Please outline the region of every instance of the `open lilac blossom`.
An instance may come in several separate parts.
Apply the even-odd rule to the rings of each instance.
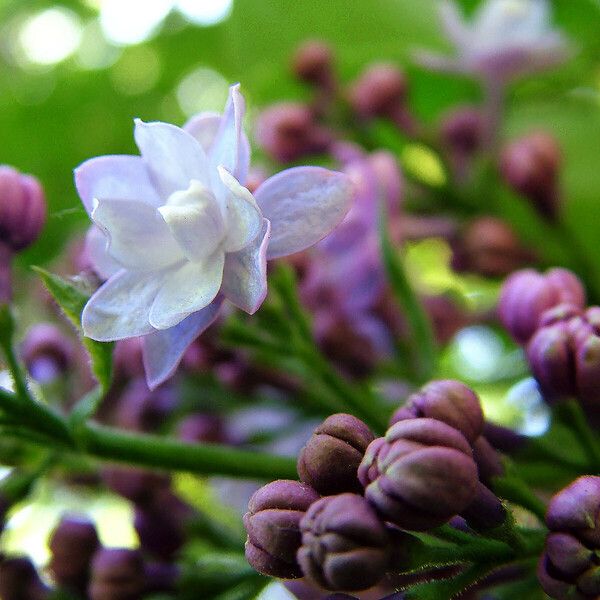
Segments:
[[[317,167],[295,167],[267,179],[252,195],[244,185],[249,166],[249,145],[242,128],[244,100],[237,84],[231,88],[224,114],[202,113],[191,119],[182,129],[166,123],[136,121],[134,136],[142,156],[102,156],[87,161],[75,170],[76,188],[95,226],[88,235],[88,249],[97,271],[108,280],[90,299],[81,316],[85,335],[100,342],[142,336],[145,369],[149,387],[155,387],[172,375],[188,345],[215,320],[225,299],[252,315],[260,307],[267,293],[266,260],[302,251],[327,235],[347,213],[354,191],[347,175]]]
[[[425,52],[419,52],[420,62],[426,66],[438,70],[471,74],[480,77],[505,82],[516,77],[548,68],[563,61],[567,54],[567,45],[563,35],[551,28],[549,3],[545,0],[487,0],[478,9],[471,23],[465,21],[456,3],[450,0],[444,0],[440,9],[442,24],[448,38],[455,47],[456,53],[453,57]]]

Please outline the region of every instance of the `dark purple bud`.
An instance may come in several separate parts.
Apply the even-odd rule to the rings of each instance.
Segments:
[[[404,181],[397,160],[391,152],[383,151],[372,152],[368,157],[367,160],[375,175],[381,196],[392,213],[397,213],[400,209],[404,187]]]
[[[67,588],[83,594],[87,588],[92,557],[101,545],[94,523],[84,516],[67,516],[62,518],[58,525],[51,534],[48,545],[51,552],[51,558],[48,567],[55,581],[59,586]]]
[[[484,425],[483,434],[492,447],[501,452],[508,454],[513,453],[523,448],[527,442],[527,437],[507,427],[486,421]]]
[[[297,466],[300,479],[309,485],[322,495],[337,494],[348,491],[360,493],[362,488],[357,476],[357,471],[368,445],[373,441],[374,437],[367,425],[352,415],[346,414],[336,414],[329,417],[320,425],[316,429],[304,448],[300,452]]]
[[[46,600],[50,595],[50,591],[42,582],[33,564],[30,559],[25,557],[7,558],[0,556],[0,598],[3,600]]]
[[[546,218],[552,219],[556,217],[558,209],[558,177],[561,160],[561,154],[556,140],[549,134],[542,132],[536,132],[513,142],[506,147],[502,153],[500,169],[503,177],[514,190],[531,201],[536,210]]]
[[[483,118],[481,113],[477,108],[469,106],[465,106],[454,110],[444,116],[441,125],[441,137],[443,142],[449,149],[453,153],[459,154],[463,157],[472,155],[481,147],[483,136]]]
[[[472,528],[479,531],[491,529],[498,527],[504,523],[506,519],[506,510],[497,496],[483,484],[479,483],[476,497],[470,505],[461,512],[461,516],[465,519],[468,525]]]
[[[408,86],[406,77],[402,71],[392,64],[378,64],[370,67],[354,82],[350,91],[350,102],[355,112],[362,118],[368,119],[376,117],[389,117],[395,114],[399,106],[403,105],[406,101]]]
[[[292,69],[297,78],[318,87],[329,89],[334,85],[333,64],[333,54],[332,50],[328,44],[319,40],[310,40],[301,44],[296,51],[293,57],[292,64]]]
[[[482,434],[472,444],[473,457],[478,467],[479,478],[483,483],[487,484],[491,483],[493,478],[504,475],[505,469],[500,455],[496,450]]]
[[[496,278],[505,276],[524,265],[530,258],[513,230],[503,221],[494,217],[478,217],[471,221],[452,244],[453,253],[452,260],[452,266],[455,271],[476,273],[484,277]]]
[[[244,516],[244,525],[248,534],[246,545],[246,557],[251,566],[262,574],[283,578],[295,578],[302,577],[302,572],[297,562],[296,555],[301,543],[300,521],[312,503],[319,499],[319,494],[308,485],[289,480],[278,480],[266,485],[255,493],[251,498],[248,505],[248,511]]]
[[[146,564],[144,574],[145,583],[144,594],[156,594],[160,592],[175,592],[177,581],[180,575],[179,565],[167,563],[159,562],[155,563]]]
[[[38,180],[34,176],[22,174],[13,168],[0,164],[0,243],[7,246],[13,252],[17,252],[31,245],[38,237],[45,223],[46,217],[46,202],[43,190]]]
[[[141,553],[136,550],[121,548],[100,549],[94,556],[91,569],[91,580],[88,590],[89,600],[140,600],[145,584],[144,578],[145,574],[144,564]]]
[[[131,379],[144,377],[144,370],[142,356],[142,345],[141,338],[130,338],[121,340],[116,343],[113,357],[113,362],[116,379]]]
[[[521,344],[525,344],[531,337],[538,327],[541,317],[545,311],[560,304],[567,303],[583,309],[586,301],[585,294],[582,284],[575,274],[565,269],[556,268],[542,274],[530,269],[519,271],[507,278],[503,285],[498,305],[498,313],[503,324],[516,341]]]
[[[205,413],[199,413],[187,416],[178,424],[177,431],[177,437],[182,440],[191,443],[203,442],[206,443],[223,443],[227,441],[227,437],[224,426],[223,420],[217,415]]]
[[[416,418],[429,418],[441,421],[460,431],[471,444],[482,434],[484,420],[479,398],[470,388],[458,381],[452,380],[439,380],[427,384],[419,391],[409,397],[405,405],[398,409],[392,416],[390,420],[390,426],[400,421]]]
[[[107,487],[117,494],[129,500],[137,505],[144,505],[152,501],[155,495],[164,489],[169,487],[171,482],[170,476],[166,474],[132,467],[111,467],[103,469],[101,473],[102,479]]]
[[[307,155],[324,152],[328,147],[331,141],[331,135],[315,122],[314,115],[308,106],[296,103],[279,103],[271,106],[262,113],[257,121],[255,134],[258,142],[271,157],[277,161],[285,163],[299,159]]]
[[[301,521],[302,545],[298,552],[298,561],[305,575],[326,589],[351,591],[368,589],[378,583],[383,577],[390,560],[390,541],[383,523],[369,504],[362,496],[348,493],[324,498],[312,504]]]
[[[469,506],[475,498],[478,490],[478,474],[469,443],[462,433],[441,421],[428,418],[418,418],[398,422],[387,431],[385,438],[378,438],[370,445],[359,468],[358,477],[365,488],[365,496],[383,516],[403,529],[414,530],[426,530],[442,524]]]
[[[31,376],[40,383],[49,383],[66,372],[71,365],[73,357],[73,346],[70,340],[54,325],[47,323],[43,323],[34,326],[29,329],[26,335],[21,348],[21,355]]]

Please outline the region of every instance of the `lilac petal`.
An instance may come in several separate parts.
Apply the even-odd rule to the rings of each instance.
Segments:
[[[173,125],[160,122],[145,123],[136,118],[134,135],[136,143],[157,187],[164,201],[174,192],[187,189],[192,180],[197,180],[208,187],[209,182],[208,169],[208,160],[202,146],[187,132]]]
[[[129,269],[150,270],[157,270],[171,265],[184,258],[183,254],[172,236],[168,226],[156,208],[142,202],[130,200],[123,200],[103,199],[98,202],[91,215],[95,224],[99,226],[108,237],[109,241],[107,249],[110,256]]]
[[[128,271],[124,269],[112,277],[95,292],[86,305],[82,313],[82,324],[84,335],[98,341],[111,341],[144,335],[151,333],[155,329],[150,325],[148,317],[152,304],[161,285],[164,272],[154,271],[150,272]]]
[[[456,46],[461,47],[467,42],[471,33],[456,3],[449,0],[444,0],[439,7],[439,13],[442,25],[448,37]]]
[[[92,225],[88,230],[85,240],[85,250],[94,269],[98,276],[105,280],[114,275],[123,268],[121,264],[111,257],[107,250],[108,238],[99,227]]]
[[[192,313],[199,311],[207,306],[213,301],[220,289],[223,277],[224,259],[224,254],[222,250],[218,250],[204,261],[194,262],[187,262],[178,269],[167,274],[151,308],[149,318],[151,325],[157,329],[166,329],[176,325]]]
[[[74,170],[75,185],[88,214],[93,211],[93,199],[116,198],[134,200],[145,202],[154,206],[159,206],[161,201],[151,180],[145,164],[141,157],[126,155],[109,155],[93,158],[84,162]]]
[[[249,246],[238,252],[226,254],[222,287],[222,291],[225,295],[234,305],[250,314],[256,312],[266,297],[267,291],[267,279],[266,254],[270,236],[270,223],[267,219],[263,219],[261,232]]]
[[[267,255],[268,259],[289,255],[302,250],[314,244],[331,232],[334,227],[340,223],[350,207],[354,192],[350,179],[346,175],[319,167],[296,167],[282,172],[266,180],[256,191],[255,197],[264,217],[271,221],[272,231]]]
[[[147,382],[150,389],[154,389],[159,385],[172,376],[187,348],[217,317],[223,301],[222,297],[218,296],[205,308],[189,316],[175,326],[161,331],[157,331],[143,337],[143,359]]]
[[[215,139],[220,127],[222,117],[218,112],[200,112],[185,123],[183,129],[195,138],[208,156],[212,145]]]
[[[257,237],[262,225],[262,216],[255,200],[251,193],[244,187],[223,167],[218,167],[219,174],[226,191],[225,202],[227,217],[227,235],[225,241],[225,252],[236,252],[244,248]]]

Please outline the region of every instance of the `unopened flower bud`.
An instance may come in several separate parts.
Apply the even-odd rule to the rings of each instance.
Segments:
[[[357,476],[357,471],[368,445],[373,441],[374,437],[366,424],[352,415],[346,414],[336,414],[327,418],[322,424],[317,427],[305,446],[300,453],[297,466],[300,479],[311,486],[321,495],[338,494],[344,492],[362,492],[362,487]]]
[[[43,190],[38,180],[34,176],[21,174],[12,167],[0,165],[0,240],[14,252],[22,250],[32,244],[38,237],[45,223],[46,217],[46,203]]]
[[[461,516],[465,519],[468,525],[475,530],[483,530],[492,529],[501,526],[504,522],[506,518],[506,510],[497,496],[481,482],[478,485],[477,493],[474,501],[461,512]]]
[[[299,46],[294,55],[292,62],[292,68],[295,75],[301,80],[319,87],[331,88],[333,81],[333,54],[332,50],[328,44],[322,41],[316,40],[309,40]]]
[[[466,106],[454,110],[444,116],[441,125],[441,135],[443,143],[449,148],[451,152],[458,154],[463,157],[467,157],[473,154],[480,148],[483,138],[483,118],[481,112],[476,108],[470,106]]]
[[[117,494],[129,500],[137,505],[144,505],[150,502],[159,491],[168,487],[171,481],[170,476],[164,473],[131,467],[107,467],[102,470],[102,479],[106,486]]]
[[[485,216],[472,220],[452,245],[453,249],[452,264],[453,269],[458,272],[469,272],[492,278],[505,276],[526,263],[529,257],[513,230],[503,221],[494,217]]]
[[[383,516],[403,529],[414,530],[425,530],[442,524],[469,506],[475,499],[478,487],[478,474],[469,443],[462,433],[441,421],[429,418],[401,420],[391,427],[384,438],[379,438],[371,443],[359,468],[358,477],[365,488],[365,496]]]
[[[140,551],[122,548],[100,549],[93,558],[91,570],[91,580],[88,590],[89,600],[140,600],[145,586],[144,575],[144,564]]]
[[[326,589],[351,591],[367,589],[378,583],[383,577],[390,560],[389,551],[389,539],[384,525],[369,504],[362,496],[347,493],[341,495],[326,497],[312,504],[301,521],[302,545],[298,552],[298,561],[305,575]]]
[[[579,279],[570,271],[560,268],[554,268],[542,274],[530,269],[518,271],[507,278],[503,285],[498,305],[499,316],[504,326],[518,343],[525,344],[531,337],[538,327],[542,314],[549,309],[563,303],[567,303],[583,308],[585,304],[585,292]]]
[[[558,176],[561,159],[561,154],[556,140],[549,134],[542,132],[536,132],[520,139],[508,145],[502,153],[500,170],[503,176],[509,185],[517,192],[530,200],[537,211],[545,217],[551,219],[555,218],[558,208]]]
[[[597,562],[597,556],[600,549],[600,537],[598,533],[600,525],[600,476],[584,476],[576,480],[553,497],[547,511],[546,522],[550,532],[546,540],[545,551],[540,560],[538,567],[538,577],[543,589],[549,596],[558,600],[576,599],[580,600],[595,599],[600,595],[600,568]]]
[[[178,424],[177,433],[178,438],[189,443],[195,443],[199,442],[210,443],[224,443],[227,437],[224,428],[224,424],[221,418],[217,415],[205,413],[190,414]]]
[[[79,516],[67,516],[62,518],[58,525],[51,534],[48,545],[51,552],[51,558],[49,568],[55,582],[59,585],[76,591],[83,594],[88,584],[90,567],[92,557],[98,549],[100,544],[95,525],[89,519]]]
[[[489,421],[485,421],[483,433],[486,439],[492,447],[501,452],[509,454],[516,452],[522,448],[527,442],[527,437],[510,428]]]
[[[478,467],[479,478],[483,483],[488,484],[492,482],[493,478],[502,476],[506,471],[502,462],[500,454],[496,450],[482,434],[472,444],[473,457]]]
[[[24,557],[6,558],[0,555],[0,598],[3,600],[46,600],[50,595],[50,591],[43,583],[30,559]]]
[[[248,503],[248,511],[244,516],[244,525],[248,534],[246,545],[246,558],[253,568],[266,575],[283,578],[295,578],[302,577],[302,572],[297,562],[296,555],[301,543],[300,522],[306,511],[312,503],[319,499],[319,494],[308,485],[289,480],[278,480],[266,485],[254,494]]]
[[[40,383],[49,383],[66,372],[71,365],[73,357],[73,346],[70,340],[54,325],[48,323],[36,324],[27,332],[21,348],[21,355],[31,376]]]
[[[452,380],[440,380],[431,382],[409,397],[406,403],[393,414],[390,420],[390,426],[402,420],[426,417],[442,421],[461,432],[471,444],[482,434],[484,421],[483,414],[478,396],[470,388],[458,381]]]
[[[280,162],[290,162],[307,155],[324,152],[331,142],[331,135],[316,123],[312,112],[308,106],[297,103],[280,103],[270,107],[261,114],[256,124],[256,137],[258,142],[273,159]]]

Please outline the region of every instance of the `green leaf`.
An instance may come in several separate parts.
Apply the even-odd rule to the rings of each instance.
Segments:
[[[110,387],[112,379],[112,359],[113,343],[102,343],[83,336],[81,328],[81,314],[89,298],[87,295],[70,282],[39,267],[32,267],[42,280],[44,284],[68,319],[72,322],[82,336],[82,342],[91,359],[92,371],[100,386],[102,392],[106,393]],[[96,402],[87,402],[86,413],[92,414],[100,398],[96,397]],[[88,395],[84,399],[89,400]]]

